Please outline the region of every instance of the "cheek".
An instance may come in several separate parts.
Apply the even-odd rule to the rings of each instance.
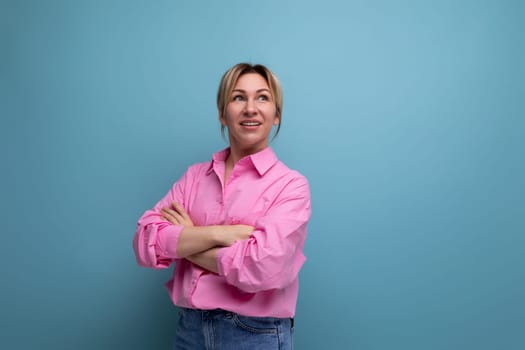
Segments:
[[[232,118],[236,118],[239,114],[240,112],[239,107],[231,104],[226,107],[222,120],[226,123],[226,124],[232,120]]]

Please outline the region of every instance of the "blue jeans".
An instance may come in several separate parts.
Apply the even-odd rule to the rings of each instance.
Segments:
[[[285,318],[261,317],[249,317],[222,310],[197,310],[180,308],[174,350],[289,350],[293,350],[293,319]]]

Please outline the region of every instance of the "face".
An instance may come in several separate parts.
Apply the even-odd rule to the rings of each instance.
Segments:
[[[271,94],[269,87],[265,79],[260,75],[256,73],[249,73],[241,76],[236,83],[228,102],[226,109],[225,115],[221,117],[221,123],[228,128],[229,139],[231,148],[246,155],[255,153],[263,149],[268,146],[268,140],[273,125],[278,125],[280,120],[277,114],[276,106]]]

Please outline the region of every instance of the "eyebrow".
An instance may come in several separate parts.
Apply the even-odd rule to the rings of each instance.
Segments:
[[[270,90],[266,88],[264,88],[256,90],[257,93],[263,92],[266,91],[264,92],[269,92],[270,94]],[[239,92],[246,93],[246,91],[242,89],[233,89],[232,92]]]

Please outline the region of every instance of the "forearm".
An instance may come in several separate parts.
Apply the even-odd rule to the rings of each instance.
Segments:
[[[181,232],[177,247],[177,253],[180,257],[187,258],[187,257],[210,249],[221,244],[218,233],[220,226],[214,226],[189,226],[184,228]]]
[[[183,229],[180,235],[177,245],[177,252],[178,256],[185,258],[192,255],[210,250],[211,248],[218,247],[228,246],[232,245],[235,241],[248,238],[253,229],[253,227],[245,225],[212,225],[210,226],[188,226]]]
[[[217,254],[220,247],[215,247],[199,253],[188,256],[186,259],[199,266],[211,272],[218,273],[217,260]]]

